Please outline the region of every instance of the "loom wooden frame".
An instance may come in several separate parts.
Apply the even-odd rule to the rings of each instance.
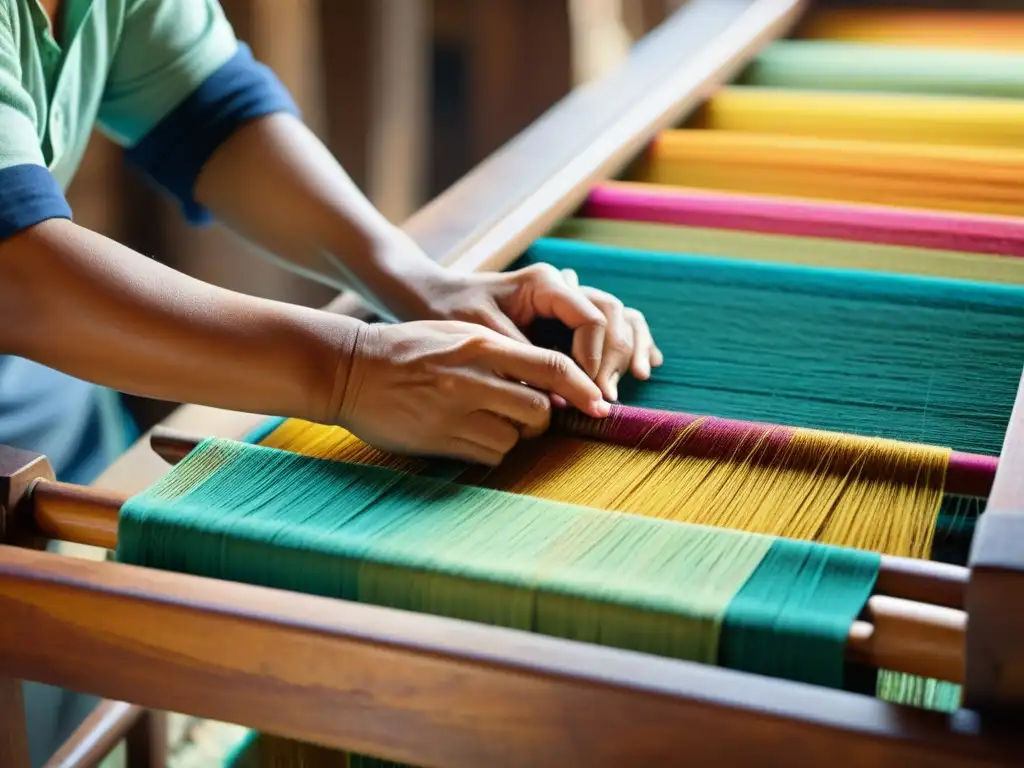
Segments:
[[[106,712],[126,723],[142,707],[183,712],[415,764],[445,765],[588,764],[669,759],[678,755],[729,765],[824,764],[1005,765],[1022,755],[1015,729],[965,709],[950,717],[896,707],[862,696],[463,622],[42,552],[4,544],[0,549],[0,676],[0,727],[0,765],[18,768],[26,763],[17,679],[33,679],[111,698]],[[805,0],[694,0],[652,34],[628,65],[600,84],[574,93],[408,222],[405,229],[433,257],[458,269],[500,269],[580,202],[591,184],[620,170],[655,132],[679,120],[765,44],[792,27],[808,4]],[[982,576],[968,587],[968,697],[980,705],[1012,710],[1024,694],[1014,675],[1013,650],[1003,637],[1019,641],[1023,627],[995,602],[1009,588],[1020,591],[1024,551],[991,548],[1024,517],[1024,388],[1022,383],[990,503],[993,535],[978,537],[971,563]],[[98,486],[131,494],[154,480],[167,469],[142,440],[98,482]],[[167,425],[195,433],[239,438],[261,418],[187,406],[168,419]],[[672,49],[691,38],[698,44],[694,55]],[[136,626],[163,628],[137,638]],[[993,668],[991,653],[1007,662]]]

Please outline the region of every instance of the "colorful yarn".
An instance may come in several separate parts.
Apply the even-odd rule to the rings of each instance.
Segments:
[[[982,97],[1017,98],[1024,96],[1024,55],[1016,53],[946,49],[809,40],[785,40],[775,42],[756,58],[739,79],[738,84],[814,90],[884,92],[976,96]]]
[[[1007,256],[1024,256],[1024,221],[1015,218],[900,209],[874,205],[858,205],[751,195],[630,182],[607,182],[594,188],[579,211],[580,217],[665,224],[793,236],[827,238],[858,242]]]
[[[845,638],[873,588],[881,558],[873,553],[614,513],[394,472],[377,467],[311,459],[287,452],[213,438],[205,441],[155,485],[122,507],[117,558],[122,562],[491,624],[563,638],[735,668],[833,687],[843,686]]]
[[[717,91],[701,108],[690,126],[709,130],[771,133],[819,138],[1021,149],[1024,145],[1024,101],[1001,98],[942,97],[922,95],[818,92],[774,88],[728,87]]]
[[[694,524],[709,525],[922,558],[928,557],[950,458],[949,450],[759,424],[745,426],[704,418],[669,428],[660,434],[652,423],[651,440],[628,438],[639,417],[649,423],[662,417],[633,409],[602,427],[578,416],[565,415],[554,432],[516,447],[498,469],[486,471],[386,453],[372,448],[343,429],[294,420],[281,421],[259,441],[261,445],[321,459],[371,465],[561,502]],[[619,441],[568,436],[566,431],[582,435],[616,431]]]
[[[577,218],[563,222],[551,232],[550,237],[669,254],[684,253],[799,265],[951,278],[1016,285],[1024,285],[1024,258],[997,256],[810,237],[775,235],[728,230],[618,221],[614,220]]]
[[[960,212],[1012,216],[1024,215],[1024,151],[960,146],[853,141],[727,131],[687,129],[662,132],[633,170],[632,181],[737,192],[812,198]]]
[[[612,292],[644,313],[667,356],[665,364],[647,383],[624,379],[619,394],[625,404],[672,411],[705,413],[717,416],[943,446],[969,453],[998,455],[1017,389],[1024,352],[1024,288],[909,276],[813,268],[684,255],[668,255],[546,238],[535,243],[519,263],[545,262],[576,270],[582,283]]]
[[[824,7],[812,9],[801,22],[795,35],[800,38],[850,42],[951,49],[963,49],[1020,53],[1024,48],[1024,17],[1019,10],[983,10],[965,7],[954,10],[921,7],[905,8],[880,3],[867,7]]]

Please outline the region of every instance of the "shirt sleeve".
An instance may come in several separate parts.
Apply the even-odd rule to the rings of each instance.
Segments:
[[[238,41],[217,0],[130,0],[99,114],[99,126],[104,133],[126,148],[126,160],[178,200],[187,219],[196,225],[210,220],[210,214],[193,199],[194,184],[207,160],[241,125],[256,118],[281,111],[299,114],[290,95],[271,70],[254,59],[248,47]]]
[[[47,168],[36,129],[38,119],[35,106],[28,93],[21,84],[21,65],[9,16],[4,6],[0,6],[0,240],[4,240],[44,220],[55,218],[71,218],[72,213],[60,185]]]

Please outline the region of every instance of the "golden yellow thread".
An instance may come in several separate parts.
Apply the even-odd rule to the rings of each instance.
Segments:
[[[950,454],[947,449],[802,429],[795,430],[783,447],[770,448],[758,434],[731,451],[688,451],[702,426],[699,420],[683,431],[669,449],[653,451],[552,434],[520,445],[495,471],[470,470],[464,481],[517,493],[622,512],[873,550],[881,553],[922,558],[929,556]],[[418,474],[428,465],[423,459],[394,456],[371,448],[346,431],[292,419],[280,425],[262,444],[319,458],[371,464]]]

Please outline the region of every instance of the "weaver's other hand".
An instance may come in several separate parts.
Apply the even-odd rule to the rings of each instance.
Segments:
[[[491,466],[497,465],[522,437],[539,435],[549,425],[551,404],[547,392],[555,395],[595,418],[607,415],[609,407],[597,386],[568,356],[520,342],[478,325],[454,321],[422,321],[387,325],[369,325],[360,331],[348,376],[340,396],[338,422],[371,445],[397,453],[455,458]]]
[[[655,344],[645,318],[638,310],[625,306],[617,297],[600,290],[580,285],[574,270],[557,270],[549,264],[536,264],[513,272],[455,275],[438,285],[431,286],[429,298],[433,317],[477,323],[518,341],[527,341],[521,331],[538,318],[556,319],[573,330],[572,356],[587,375],[597,383],[606,399],[618,400],[618,381],[628,370],[638,379],[649,379],[652,368],[663,364],[663,355]]]

